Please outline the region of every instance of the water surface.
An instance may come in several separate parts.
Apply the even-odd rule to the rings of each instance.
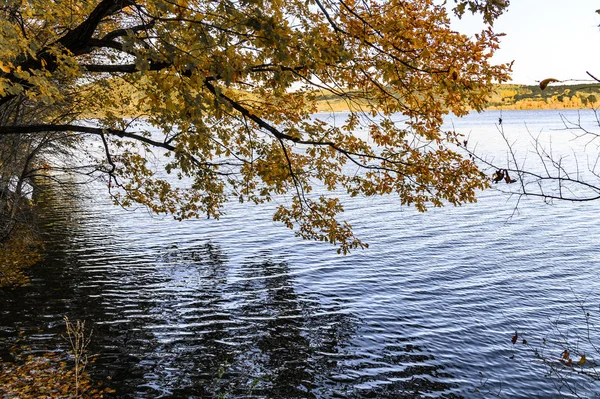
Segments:
[[[116,389],[115,398],[206,398],[223,394],[237,398],[470,398],[499,396],[505,398],[560,397],[556,380],[546,377],[547,369],[522,342],[510,343],[516,330],[535,348],[543,349],[542,338],[552,341],[545,356],[558,360],[562,347],[553,341],[555,322],[574,341],[585,320],[576,300],[583,299],[595,318],[600,300],[600,253],[598,247],[600,202],[543,204],[540,200],[522,199],[519,204],[494,189],[480,194],[478,204],[434,209],[424,215],[399,205],[395,197],[358,198],[347,204],[346,216],[370,248],[344,257],[327,244],[300,241],[289,230],[272,221],[272,206],[229,205],[222,221],[196,220],[181,222],[151,215],[144,209],[128,211],[112,206],[101,186],[91,186],[82,199],[60,197],[50,201],[43,218],[47,258],[32,270],[33,285],[0,293],[0,350],[4,353],[15,341],[40,349],[64,348],[62,317],[85,320],[94,327],[91,350],[100,356],[92,372]],[[477,148],[497,160],[507,160],[506,146],[496,127],[499,117],[507,135],[526,144],[537,136],[553,140],[555,150],[569,153],[570,138],[564,134],[557,111],[495,111],[460,119],[448,118],[448,127],[464,133]],[[582,397],[596,397],[600,387],[577,377],[570,383]]]

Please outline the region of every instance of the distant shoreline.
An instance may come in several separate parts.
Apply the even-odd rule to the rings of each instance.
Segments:
[[[491,97],[485,110],[553,110],[576,109],[595,109],[600,108],[600,84],[558,85],[550,85],[543,90],[537,85],[502,84],[497,86],[496,93]],[[348,112],[350,108],[347,103],[337,98],[328,98],[324,98],[317,103],[318,112]]]

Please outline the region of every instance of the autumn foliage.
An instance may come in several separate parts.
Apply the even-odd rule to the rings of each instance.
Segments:
[[[123,205],[144,204],[157,213],[169,213],[180,219],[203,215],[219,218],[228,199],[259,204],[280,198],[274,217],[304,238],[334,242],[342,252],[364,245],[339,216],[343,209],[343,197],[397,194],[400,204],[411,205],[422,211],[432,206],[473,202],[477,191],[489,185],[475,164],[455,150],[461,138],[441,129],[444,114],[464,115],[471,110],[482,110],[496,83],[507,80],[508,66],[489,63],[499,39],[490,26],[471,38],[451,30],[447,9],[431,0],[400,1],[266,0],[216,1],[194,0],[8,1],[0,10],[0,109],[7,116],[30,112],[27,119],[6,117],[0,120],[0,139],[16,135],[30,139],[51,132],[97,144],[101,150],[91,151],[81,145],[80,158],[57,161],[50,156],[34,164],[48,172],[40,175],[56,178],[53,169],[72,170],[84,176],[103,176],[115,202]],[[314,117],[318,97],[325,93],[348,104],[351,111],[332,124]],[[458,1],[458,12],[481,11],[489,25],[508,2]],[[152,164],[150,152],[162,160]]]
[[[24,228],[21,228],[11,234],[11,237],[4,242],[0,243],[0,287],[12,287],[24,285],[29,282],[29,278],[25,272],[26,269],[39,261],[42,257],[41,250],[42,244],[36,234],[31,231]]]
[[[90,342],[92,331],[85,328],[85,321],[71,322],[68,317],[64,317],[66,332],[63,337],[68,344],[68,349],[61,351],[35,351],[28,347],[15,345],[11,349],[12,360],[0,362],[0,398],[39,399],[102,399],[106,393],[113,393],[113,390],[98,383],[93,382],[85,366],[95,361],[95,357],[89,355],[87,346]]]
[[[40,354],[17,354],[17,350],[22,352],[24,348],[14,349],[15,361],[0,363],[0,397],[5,398],[34,399],[101,399],[110,390],[97,385],[92,382],[88,373],[84,373],[80,382],[80,389],[77,393],[74,388],[75,384],[75,370],[66,357],[60,353],[54,352],[48,352]]]

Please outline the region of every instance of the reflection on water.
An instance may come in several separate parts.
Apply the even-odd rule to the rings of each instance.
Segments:
[[[126,239],[116,233],[110,217],[103,218],[99,209],[87,209],[78,202],[55,200],[60,193],[54,191],[41,220],[47,245],[47,257],[31,272],[35,277],[32,286],[0,292],[3,305],[0,322],[0,338],[4,357],[10,344],[25,342],[36,350],[66,348],[66,342],[59,336],[63,332],[62,315],[68,315],[72,319],[86,319],[94,327],[90,351],[100,355],[92,370],[95,378],[107,382],[117,391],[114,398],[208,398],[217,396],[264,398],[380,398],[419,397],[458,388],[450,375],[435,363],[432,355],[398,332],[376,353],[355,343],[362,321],[351,312],[345,299],[325,293],[296,291],[296,282],[288,264],[267,252],[244,258],[237,264],[230,262],[218,245],[202,240],[193,240],[165,245]]]
[[[474,389],[485,381],[485,389],[504,398],[561,398],[542,365],[509,341],[516,330],[538,345],[551,328],[550,321],[562,315],[565,328],[580,328],[575,294],[584,297],[593,310],[600,301],[600,254],[598,247],[600,203],[544,205],[538,201],[521,200],[519,212],[496,191],[482,193],[477,204],[455,208],[435,209],[423,215],[399,206],[394,198],[357,198],[348,204],[346,217],[371,248],[342,258],[326,244],[301,242],[286,229],[271,222],[272,207],[229,204],[228,214],[220,221],[193,220],[182,223],[151,216],[144,211],[128,212],[111,205],[102,187],[91,186],[85,198],[75,199],[57,192],[49,193],[42,222],[47,244],[47,258],[32,270],[32,286],[0,291],[0,356],[6,358],[11,344],[24,343],[36,350],[64,348],[62,316],[87,320],[94,328],[91,351],[101,355],[93,368],[94,376],[118,389],[115,398],[216,398],[222,395],[233,398],[479,398]],[[480,135],[482,152],[500,148],[497,158],[506,157],[493,124],[499,116],[493,113],[462,121],[465,134],[472,128],[471,143]],[[527,129],[533,131],[549,124],[550,112],[502,113],[506,131],[518,137],[529,137],[519,127],[528,114]],[[581,397],[593,398],[600,387],[584,379],[575,385]]]

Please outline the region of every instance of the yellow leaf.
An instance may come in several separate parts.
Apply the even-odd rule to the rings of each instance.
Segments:
[[[584,355],[582,355],[580,360],[576,363],[581,366],[586,362],[586,356]]]
[[[9,65],[5,64],[4,63],[0,61],[0,68],[3,72],[8,73],[10,73],[11,70]]]

